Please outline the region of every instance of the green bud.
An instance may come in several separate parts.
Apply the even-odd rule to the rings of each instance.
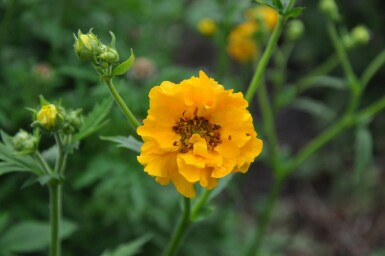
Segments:
[[[62,126],[61,128],[64,133],[69,134],[73,134],[79,131],[80,128],[84,121],[84,118],[82,114],[82,109],[78,109],[76,110],[72,110],[67,112],[63,112],[63,119],[61,125]]]
[[[75,36],[75,41],[74,46],[75,52],[81,60],[89,61],[93,59],[96,55],[100,53],[101,49],[101,44],[99,40],[96,35],[92,33],[92,28],[87,34],[83,34],[79,29],[78,33],[78,37]]]
[[[351,33],[356,43],[361,45],[366,44],[369,42],[370,38],[370,34],[368,30],[365,26],[361,25],[354,27]]]
[[[100,54],[98,55],[97,59],[101,61],[101,62],[114,63],[115,63],[119,61],[119,56],[117,51],[113,48],[109,46],[103,45],[102,45],[101,49],[102,49]]]
[[[321,0],[319,4],[319,8],[323,13],[334,21],[338,21],[340,18],[338,7],[335,2],[334,0]]]
[[[287,38],[291,41],[295,41],[299,39],[303,34],[304,30],[304,26],[301,20],[293,20],[288,23],[287,31],[286,29],[286,34]]]
[[[356,45],[355,42],[354,38],[350,35],[352,34],[346,34],[342,36],[342,40],[343,44],[344,45],[346,49],[350,49],[354,47]]]
[[[20,152],[26,154],[34,152],[36,149],[39,141],[37,137],[23,130],[21,130],[12,138],[12,142],[15,149]]]

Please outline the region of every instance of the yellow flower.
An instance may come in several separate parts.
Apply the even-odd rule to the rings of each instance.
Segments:
[[[36,120],[45,128],[49,130],[50,130],[55,127],[58,115],[58,111],[56,106],[53,104],[49,104],[42,106],[40,110],[37,114],[36,116]]]
[[[256,41],[254,37],[255,34],[258,30],[258,24],[253,21],[247,21],[241,24],[240,24],[233,29],[230,33],[228,39],[227,51],[231,58],[237,61],[242,62],[247,62],[252,60],[257,54],[259,49],[258,48]]]
[[[144,170],[150,175],[156,177],[156,181],[165,186],[171,181],[179,193],[186,197],[191,198],[195,196],[194,184],[198,182],[207,189],[212,189],[217,185],[218,179],[235,172],[247,172],[251,162],[259,155],[262,149],[262,141],[258,139],[253,124],[251,115],[247,109],[248,104],[241,93],[235,93],[231,90],[225,90],[223,86],[219,84],[201,71],[198,77],[192,77],[177,84],[166,81],[155,87],[149,92],[150,106],[147,117],[137,131],[144,141],[138,161],[145,166]]]
[[[245,15],[246,19],[251,20],[257,20],[263,23],[263,25],[267,27],[270,31],[273,30],[277,23],[278,19],[278,14],[274,9],[267,6],[255,6],[257,7],[250,8],[245,11]]]
[[[198,30],[202,35],[209,36],[213,35],[215,32],[217,27],[215,21],[209,18],[203,18],[205,19],[201,19],[198,24],[197,27]]]

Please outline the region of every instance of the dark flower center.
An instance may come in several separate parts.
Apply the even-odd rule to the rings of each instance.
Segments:
[[[220,137],[220,133],[219,131],[221,127],[220,125],[210,123],[206,118],[197,116],[197,108],[194,114],[191,118],[185,118],[183,112],[182,116],[176,124],[171,128],[175,133],[181,135],[180,142],[176,141],[172,144],[175,146],[180,146],[179,153],[187,153],[191,149],[193,149],[193,143],[190,143],[189,140],[193,134],[197,134],[206,140],[207,144],[209,150],[213,150],[217,145],[221,143]]]

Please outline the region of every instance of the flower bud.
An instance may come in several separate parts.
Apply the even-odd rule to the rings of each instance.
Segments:
[[[83,34],[79,29],[78,33],[78,37],[75,36],[75,41],[74,46],[75,52],[81,60],[83,60],[88,61],[93,59],[101,50],[101,44],[99,40],[96,35],[91,32],[91,29],[87,34]]]
[[[80,128],[84,121],[84,118],[82,114],[82,110],[80,109],[76,109],[78,110],[73,110],[66,112],[63,111],[62,118],[63,116],[63,119],[61,123],[61,128],[64,133],[69,134],[73,134],[79,131]]]
[[[338,8],[334,0],[321,0],[319,6],[319,8],[323,13],[334,21],[338,21],[340,18]]]
[[[114,63],[119,61],[119,57],[118,53],[114,48],[104,45],[102,45],[101,49],[102,49],[100,54],[98,55],[97,59],[101,61],[101,62]]]
[[[295,41],[299,39],[303,34],[304,30],[304,26],[301,20],[293,20],[291,21],[290,21],[287,28],[286,33],[287,38],[291,41]]]
[[[48,105],[43,105],[38,113],[37,113],[36,117],[36,121],[44,128],[50,131],[52,131],[55,127],[57,122],[58,116],[59,115],[57,107],[53,104],[46,104]]]
[[[354,27],[351,33],[352,35],[352,36],[356,42],[356,43],[361,45],[366,44],[369,42],[370,38],[370,34],[368,30],[365,26],[361,25]]]
[[[12,142],[15,149],[20,152],[26,153],[30,153],[35,151],[37,147],[38,143],[38,138],[35,136],[23,130],[21,130],[12,138]]]
[[[197,28],[200,33],[205,36],[212,36],[216,31],[217,27],[215,21],[209,18],[203,18],[205,19],[201,19],[197,25]]]

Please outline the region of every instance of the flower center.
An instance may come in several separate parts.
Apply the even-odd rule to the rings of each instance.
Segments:
[[[206,140],[207,146],[209,150],[213,150],[217,145],[221,143],[219,129],[220,131],[221,126],[217,124],[213,124],[209,122],[206,118],[197,116],[197,108],[194,114],[191,118],[184,117],[184,112],[180,120],[171,128],[175,133],[181,135],[180,142],[176,141],[172,144],[175,146],[180,146],[179,153],[187,153],[191,149],[193,149],[193,143],[189,142],[190,138],[193,134],[197,134]]]

